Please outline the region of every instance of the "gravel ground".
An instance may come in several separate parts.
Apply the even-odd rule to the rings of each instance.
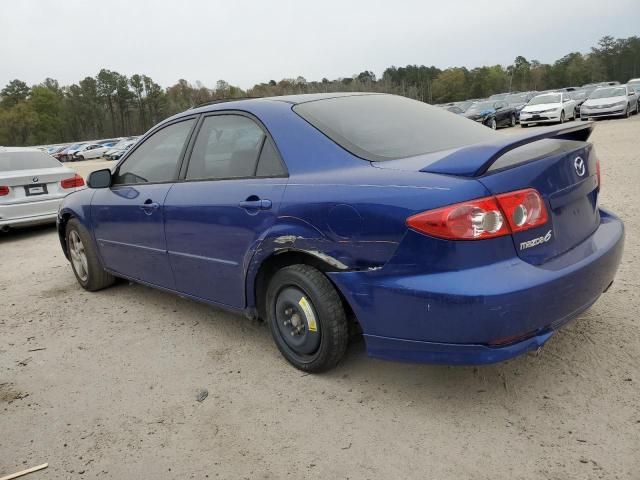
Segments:
[[[0,237],[0,476],[48,461],[49,469],[30,475],[29,479],[104,478],[124,479],[135,478],[298,478],[569,479],[639,479],[640,471],[640,372],[639,289],[640,219],[638,215],[640,115],[627,120],[600,121],[592,138],[601,158],[603,177],[602,204],[622,216],[627,226],[626,252],[615,284],[589,311],[555,335],[538,355],[531,354],[497,365],[476,368],[399,364],[366,358],[362,342],[351,346],[345,361],[335,370],[325,375],[306,375],[288,366],[278,353],[264,325],[146,287],[124,283],[96,294],[82,291],[62,253],[53,226],[14,232]],[[97,161],[76,166],[84,174],[107,163]],[[209,392],[202,402],[196,400],[202,388]]]

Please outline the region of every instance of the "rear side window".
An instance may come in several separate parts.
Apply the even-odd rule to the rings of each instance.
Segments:
[[[58,161],[46,153],[39,151],[31,151],[1,152],[0,150],[0,172],[35,169],[60,167],[61,165]]]
[[[489,129],[458,115],[424,103],[399,96],[373,94],[375,95],[358,95],[326,99],[298,104],[292,108],[298,114],[336,143],[355,155],[369,161],[381,161],[408,157],[460,147],[493,139],[496,134]]]
[[[128,184],[169,182],[175,180],[177,173],[177,167],[188,136],[195,122],[195,118],[184,121],[167,126],[156,132],[142,143],[124,162],[119,168],[114,178],[113,184]]]
[[[186,176],[187,180],[206,179],[222,179],[251,177],[255,175],[258,167],[258,160],[264,147],[273,148],[264,131],[252,120],[240,115],[226,114],[206,117],[203,122],[197,137],[189,163]],[[273,159],[260,160],[260,167],[265,171],[273,170]],[[279,162],[277,155],[275,160]]]
[[[279,156],[271,140],[267,138],[264,143],[262,151],[260,155],[258,166],[255,174],[259,177],[277,177],[287,175]]]

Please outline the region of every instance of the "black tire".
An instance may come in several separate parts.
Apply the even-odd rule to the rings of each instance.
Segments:
[[[492,129],[492,130],[496,130],[497,128],[497,122],[494,116],[486,121],[486,126]]]
[[[84,156],[80,155],[77,157],[77,161],[83,161],[85,160]]]
[[[514,114],[511,114],[510,121],[510,125],[511,127],[515,127],[516,125],[516,119]]]
[[[520,123],[521,128],[528,128],[529,126],[529,124],[526,124]]]
[[[268,285],[265,302],[267,322],[275,342],[282,355],[295,367],[306,372],[319,372],[331,369],[342,359],[346,351],[349,335],[347,317],[340,297],[331,282],[318,270],[309,266],[300,264],[285,267],[275,273]],[[298,332],[291,333],[290,330],[297,328],[291,324],[295,316]],[[308,318],[303,300],[313,319]],[[293,311],[293,316],[287,315],[287,311]]]
[[[76,219],[72,218],[67,223],[65,236],[67,248],[69,252],[71,266],[78,282],[85,290],[92,291],[96,291],[112,285],[115,280],[114,276],[105,271],[97,255],[96,250],[89,233],[83,225]],[[82,244],[86,258],[86,271],[84,276],[74,262],[71,250],[72,246],[72,237],[76,234]]]
[[[630,116],[630,105],[628,104],[623,115],[624,118],[629,118]]]
[[[564,109],[561,113],[560,118],[559,124],[560,122],[560,124],[564,124],[565,120],[565,116]]]

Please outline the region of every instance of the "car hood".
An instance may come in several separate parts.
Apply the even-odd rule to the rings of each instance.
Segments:
[[[484,109],[480,111],[479,110],[469,111],[464,112],[464,116],[471,118],[475,118],[484,116],[495,113],[495,109]]]
[[[617,103],[626,101],[626,96],[616,96],[614,97],[610,97],[595,99],[590,99],[586,100],[583,104],[585,106],[594,106],[609,105]]]
[[[559,103],[549,103],[545,104],[529,105],[525,106],[522,110],[523,112],[540,111],[551,109],[556,109],[561,108],[562,104],[558,102]]]

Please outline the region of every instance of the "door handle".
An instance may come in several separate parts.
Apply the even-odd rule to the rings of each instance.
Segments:
[[[239,206],[244,209],[251,210],[266,210],[271,208],[272,204],[271,200],[265,199],[259,199],[250,197],[247,200],[239,202]]]
[[[157,202],[152,201],[151,199],[147,199],[140,207],[145,213],[149,215],[153,213],[153,211],[157,210],[160,206]]]

